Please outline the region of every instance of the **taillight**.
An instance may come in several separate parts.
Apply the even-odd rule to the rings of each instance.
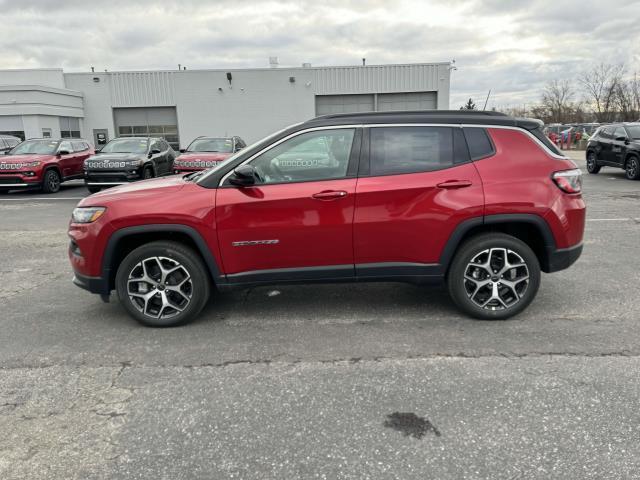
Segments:
[[[582,173],[580,169],[571,169],[573,170],[568,170],[556,172],[551,176],[556,185],[562,190],[567,193],[580,193],[582,188]]]

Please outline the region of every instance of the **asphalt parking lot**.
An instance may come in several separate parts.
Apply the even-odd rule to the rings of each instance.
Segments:
[[[218,294],[197,323],[175,329],[157,330],[138,326],[114,300],[108,304],[70,284],[66,229],[71,210],[87,190],[78,182],[49,197],[33,191],[0,195],[0,479],[55,479],[142,478],[146,479],[291,478],[363,479],[534,478],[640,478],[640,295],[638,289],[640,258],[640,182],[625,180],[623,171],[606,168],[597,176],[585,175],[584,194],[589,209],[584,252],[577,264],[567,271],[544,276],[537,300],[517,318],[497,323],[470,320],[454,310],[444,291],[400,284],[282,286]],[[584,169],[583,153],[577,153],[578,163]]]

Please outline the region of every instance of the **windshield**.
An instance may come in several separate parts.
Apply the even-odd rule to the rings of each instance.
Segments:
[[[189,152],[210,152],[233,153],[233,142],[231,138],[201,138],[193,141],[188,147],[186,151]]]
[[[26,154],[31,154],[52,155],[56,153],[59,142],[50,140],[28,140],[18,145],[9,153],[13,155]]]
[[[633,126],[628,126],[626,127],[629,133],[629,136],[634,139],[640,139],[640,125],[631,125]]]
[[[148,141],[146,138],[142,139],[136,138],[125,138],[121,139],[116,139],[111,141],[101,149],[100,153],[128,153],[143,154],[147,153]]]

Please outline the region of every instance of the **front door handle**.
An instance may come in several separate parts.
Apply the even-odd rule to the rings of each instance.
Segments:
[[[341,198],[347,196],[347,191],[342,191],[326,190],[328,191],[323,191],[312,195],[312,198],[320,200],[333,200]]]
[[[437,184],[438,189],[439,188],[446,189],[455,189],[468,187],[472,185],[472,182],[468,180],[450,180]]]

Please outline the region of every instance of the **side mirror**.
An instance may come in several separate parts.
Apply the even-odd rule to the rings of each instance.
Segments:
[[[59,150],[58,153],[59,156],[68,155],[70,154],[70,152],[66,150]]]
[[[256,177],[255,168],[250,165],[241,165],[234,170],[232,175],[229,178],[229,182],[233,185],[242,187],[243,186],[250,186],[256,184]]]
[[[241,146],[236,146],[235,151],[236,152],[240,151],[244,148]]]
[[[185,153],[186,151],[186,149],[184,148],[180,148],[179,151],[181,153]]]

